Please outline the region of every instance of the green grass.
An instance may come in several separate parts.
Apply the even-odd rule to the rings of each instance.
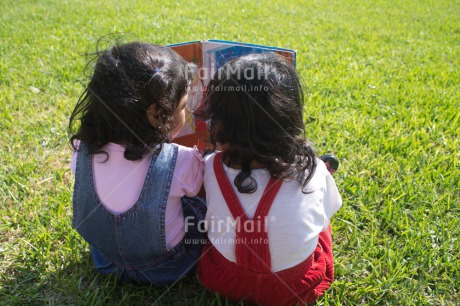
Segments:
[[[336,263],[336,281],[318,305],[456,305],[460,300],[459,243],[460,139],[460,2],[451,0],[365,1],[292,1],[286,5],[265,1],[217,1],[211,4],[206,2],[152,1],[22,1],[2,0],[0,18],[0,161],[0,304],[92,304],[227,305],[227,301],[202,289],[193,276],[168,289],[149,287],[118,286],[114,278],[98,276],[92,268],[87,245],[70,226],[72,178],[69,168],[70,150],[68,145],[67,119],[86,82],[84,52],[93,50],[98,38],[109,33],[125,33],[125,40],[140,40],[162,44],[213,38],[273,45],[296,49],[298,53],[297,66],[305,81],[307,127],[308,135],[320,153],[333,152],[341,158],[342,165],[335,177],[345,203],[333,222]]]

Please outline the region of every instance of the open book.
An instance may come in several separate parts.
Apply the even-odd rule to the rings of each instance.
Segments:
[[[217,70],[226,63],[236,58],[249,54],[258,53],[275,52],[285,57],[295,65],[296,57],[296,51],[287,49],[251,44],[217,40],[209,40],[205,41],[196,41],[174,44],[168,46],[184,58],[190,64],[188,68],[189,72],[192,72],[193,77],[188,99],[188,109],[195,110],[199,109],[203,98],[206,92],[206,87]],[[206,147],[206,142],[209,138],[206,123],[196,118],[189,112],[186,116],[186,121],[184,127],[179,134],[174,140],[174,142],[185,146],[192,147],[196,144],[199,149]]]

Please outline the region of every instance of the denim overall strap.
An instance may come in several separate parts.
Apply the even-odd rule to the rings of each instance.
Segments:
[[[213,166],[218,184],[222,194],[232,215],[236,222],[236,238],[235,240],[239,242],[235,246],[236,264],[248,270],[260,273],[270,273],[271,269],[271,261],[266,220],[267,215],[280,188],[283,182],[282,180],[277,181],[271,177],[258,204],[256,211],[252,220],[249,219],[243,209],[223,169],[222,162],[222,152],[215,155]]]
[[[176,249],[168,251],[166,247],[165,222],[165,212],[172,178],[177,157],[178,147],[172,144],[163,144],[160,153],[152,156],[140,195],[135,204],[127,211],[118,215],[112,213],[106,209],[98,197],[95,187],[93,168],[93,159],[83,142],[80,142],[76,168],[73,201],[73,226],[91,246],[95,248],[105,257],[118,266],[128,270],[144,269],[155,265],[171,255]]]

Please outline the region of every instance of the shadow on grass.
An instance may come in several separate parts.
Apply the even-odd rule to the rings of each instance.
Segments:
[[[200,285],[195,274],[190,274],[173,286],[161,288],[150,285],[141,285],[119,284],[115,276],[107,276],[98,274],[92,265],[89,252],[85,252],[81,262],[70,262],[52,272],[44,271],[43,267],[37,266],[17,265],[8,270],[6,275],[0,275],[4,282],[0,284],[0,305],[7,304],[18,304],[81,305],[206,305],[232,305],[225,300],[213,295]]]

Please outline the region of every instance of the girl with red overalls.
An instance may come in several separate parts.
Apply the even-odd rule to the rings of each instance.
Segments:
[[[266,53],[245,56],[230,62],[218,70],[208,87],[208,92],[199,116],[208,121],[212,143],[222,150],[206,157],[204,182],[207,206],[206,223],[209,241],[203,250],[197,271],[202,284],[212,292],[217,292],[231,300],[266,305],[289,305],[297,303],[312,303],[329,288],[334,276],[330,219],[343,204],[332,176],[305,137],[303,117],[303,94],[299,78],[293,66],[279,55]]]

